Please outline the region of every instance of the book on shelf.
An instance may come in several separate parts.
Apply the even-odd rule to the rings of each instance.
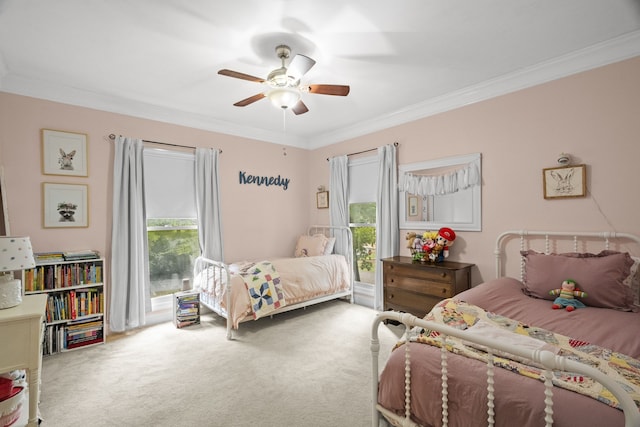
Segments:
[[[34,257],[36,262],[36,264],[47,263],[57,262],[64,261],[64,256],[63,252],[43,252],[39,253],[34,253]]]
[[[66,261],[82,260],[99,259],[99,252],[92,250],[80,250],[78,251],[67,251],[63,252],[63,256]]]
[[[46,355],[52,354],[67,350],[104,342],[104,329],[102,319],[98,320],[94,319],[80,320],[66,324],[59,324],[47,325],[44,337],[43,353]]]
[[[98,261],[85,260],[70,264],[39,265],[32,269],[25,270],[23,279],[24,287],[26,292],[51,290],[68,287],[102,283],[103,277],[103,271],[102,262]]]

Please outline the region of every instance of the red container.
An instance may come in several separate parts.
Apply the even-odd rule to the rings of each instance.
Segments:
[[[11,396],[13,389],[13,380],[8,378],[2,377],[0,377],[0,401],[4,400]]]
[[[11,426],[20,419],[23,405],[23,400],[25,395],[23,387],[12,387],[12,394],[5,399],[0,399],[0,427],[7,427]]]

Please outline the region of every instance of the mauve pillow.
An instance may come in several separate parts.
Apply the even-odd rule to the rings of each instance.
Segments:
[[[577,288],[587,293],[587,297],[581,299],[587,306],[609,308],[626,311],[635,311],[634,295],[629,278],[634,262],[628,253],[606,250],[597,254],[585,253],[542,254],[532,250],[520,252],[525,261],[524,292],[531,296],[551,300],[556,298],[548,293],[553,289],[559,289],[563,281],[567,279],[575,279]]]

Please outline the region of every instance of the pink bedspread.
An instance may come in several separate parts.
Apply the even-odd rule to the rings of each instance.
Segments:
[[[323,256],[275,259],[271,261],[280,276],[282,288],[287,307],[300,302],[348,290],[350,286],[350,273],[345,257],[341,255],[327,255]],[[221,300],[221,306],[230,316],[234,328],[238,328],[239,323],[248,317],[252,317],[250,299],[242,277],[237,274],[232,274],[231,309],[226,308],[226,287],[218,280],[208,283],[202,290]],[[230,264],[230,271],[239,271],[245,263]]]
[[[564,310],[552,310],[550,301],[536,299],[523,295],[521,282],[508,278],[500,278],[459,294],[456,298],[510,318],[609,348],[640,359],[640,343],[636,336],[640,326],[640,313],[623,312],[593,307],[582,308],[570,313]],[[449,354],[449,426],[486,426],[486,365],[476,360]],[[495,372],[496,426],[544,426],[544,387],[542,383],[498,368]],[[423,344],[411,343],[412,373],[412,410],[414,421],[426,426],[441,426],[440,349]],[[564,389],[554,388],[554,426],[624,426],[623,412],[598,402],[591,398]],[[404,348],[402,347],[392,353],[381,375],[378,396],[379,403],[389,409],[401,414],[404,406]]]

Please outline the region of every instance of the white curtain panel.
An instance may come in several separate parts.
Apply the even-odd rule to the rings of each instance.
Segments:
[[[399,213],[398,199],[396,146],[391,144],[378,148],[378,162],[379,163],[376,226],[377,230],[376,237],[376,252],[377,256],[376,275],[376,288],[374,302],[374,309],[383,311],[383,302],[382,267],[381,259],[399,255]]]
[[[329,190],[329,203],[330,225],[335,226],[343,226],[348,227],[349,223],[348,198],[348,156],[342,156],[334,157],[329,160],[330,175]],[[336,236],[336,253],[346,253],[348,243],[345,236]]]
[[[151,307],[149,288],[148,258],[143,170],[143,140],[119,136],[114,143],[115,148],[113,178],[113,205],[111,257],[110,292],[110,330],[116,332],[136,328],[145,324],[145,314]]]
[[[223,261],[223,244],[219,187],[218,166],[219,151],[217,149],[203,148],[197,148],[195,155],[196,160],[195,165],[195,178],[196,200],[199,238],[201,255],[209,259]]]

